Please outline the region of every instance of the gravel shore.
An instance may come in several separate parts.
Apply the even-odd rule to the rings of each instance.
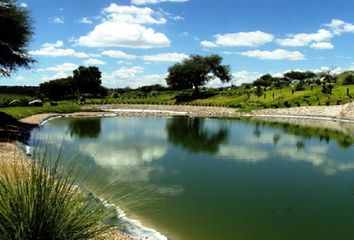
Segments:
[[[259,116],[263,117],[265,116],[274,117],[281,116],[285,117],[287,116],[300,117],[327,118],[333,120],[343,120],[354,121],[354,102],[343,105],[331,106],[318,106],[296,107],[292,108],[272,109],[267,109],[255,110],[250,113],[245,115],[246,116],[255,117]]]

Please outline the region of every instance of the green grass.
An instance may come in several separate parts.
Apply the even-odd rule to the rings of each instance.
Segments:
[[[107,208],[93,195],[82,192],[77,186],[77,182],[75,178],[76,168],[64,172],[59,166],[60,160],[60,155],[51,163],[49,154],[44,154],[39,158],[34,157],[34,161],[25,160],[17,162],[12,162],[7,159],[1,159],[0,178],[0,239],[15,239],[19,240],[34,239],[65,239],[69,240],[84,239],[91,239],[104,233],[109,227],[101,223],[108,216],[109,212]]]
[[[58,106],[50,106],[50,104],[46,104],[42,107],[28,107],[30,106],[22,107],[10,107],[0,108],[0,111],[19,119],[30,116],[35,114],[46,113],[69,113],[81,111],[85,111],[78,104],[70,102],[64,101],[60,102],[59,102]]]
[[[316,86],[311,89],[308,85],[304,91],[297,91],[293,93],[290,87],[286,87],[282,89],[275,89],[264,91],[265,97],[263,96],[258,97],[254,94],[255,89],[245,89],[241,87],[229,89],[230,90],[217,90],[213,96],[206,98],[195,99],[177,103],[181,104],[207,106],[219,106],[240,108],[244,111],[249,111],[253,109],[266,108],[272,108],[304,106],[325,105],[331,105],[344,104],[351,101],[354,96],[354,85],[346,85],[336,84],[332,95],[322,93],[322,86]],[[142,93],[132,91],[121,95],[117,98],[91,99],[87,100],[87,104],[162,104],[176,104],[176,96],[183,94],[183,91],[175,91],[163,92],[153,95],[146,94],[142,96]],[[349,88],[351,96],[347,96],[347,88]],[[188,93],[189,91],[184,91]]]

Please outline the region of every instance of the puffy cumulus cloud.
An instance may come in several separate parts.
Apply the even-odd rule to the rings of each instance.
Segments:
[[[130,67],[123,67],[116,70],[111,73],[102,73],[102,79],[103,85],[111,87],[129,87],[134,88],[146,85],[158,84],[165,85],[165,80],[166,74],[144,74],[144,68],[137,66]]]
[[[219,46],[215,43],[210,41],[201,41],[201,45],[206,48],[210,48],[217,47]]]
[[[43,48],[48,48],[52,47],[55,48],[62,47],[64,45],[63,41],[59,40],[58,40],[54,43],[47,42],[42,45]]]
[[[253,58],[257,58],[263,60],[289,60],[293,61],[302,60],[306,60],[305,55],[298,51],[289,51],[282,49],[275,49],[277,50],[269,51],[264,51],[258,50],[242,52],[240,53],[241,55]]]
[[[107,63],[99,59],[94,58],[90,58],[88,59],[84,61],[83,60],[83,64],[88,65],[104,65]]]
[[[52,20],[52,23],[57,24],[63,24],[64,22],[64,18],[62,17],[56,17],[58,16],[54,17]]]
[[[147,48],[160,48],[169,46],[170,40],[163,33],[157,32],[154,29],[146,27],[147,24],[162,24],[166,23],[166,19],[162,17],[155,17],[156,13],[150,8],[141,8],[133,6],[121,6],[113,3],[102,11],[104,16],[102,21],[100,24],[96,25],[94,29],[86,35],[80,37],[75,41],[77,45],[92,47],[115,47],[138,48],[146,49]]]
[[[166,2],[172,2],[177,3],[186,2],[190,0],[132,0],[130,4],[139,5],[156,4]]]
[[[328,42],[314,42],[316,43],[312,43],[310,46],[311,48],[318,49],[333,49],[334,47],[332,43]]]
[[[136,56],[135,55],[131,55],[119,50],[106,50],[108,51],[104,51],[103,50],[102,55],[109,56],[109,57],[121,59],[126,60],[131,60],[136,58]]]
[[[289,33],[288,38],[282,39],[278,39],[277,41],[281,46],[294,47],[298,47],[307,46],[313,43],[315,43],[328,42],[333,36],[332,32],[328,30],[324,29],[320,29],[315,33],[308,33],[290,34]]]
[[[342,20],[338,19],[334,19],[329,23],[324,25],[330,28],[335,35],[340,35],[343,33],[354,33],[354,24],[348,23]]]
[[[63,72],[61,73],[72,72],[75,68],[76,70],[79,66],[73,63],[64,63],[62,64],[57,65],[50,67],[49,67],[42,69],[37,69],[37,71],[41,72],[45,71],[56,72]]]
[[[272,42],[274,38],[272,34],[267,33],[260,31],[256,31],[252,32],[248,32],[230,33],[222,35],[223,34],[218,34],[213,37],[215,37],[215,41],[214,42],[208,41],[202,41],[201,44],[204,47],[210,48],[211,47],[254,47],[265,44],[265,43]]]
[[[94,22],[92,20],[86,17],[84,17],[80,19],[79,18],[78,22],[84,24],[91,24]]]
[[[250,72],[243,70],[244,71],[239,71],[232,74],[233,78],[233,84],[238,86],[244,83],[250,83],[254,81],[259,78],[262,74],[258,72]]]
[[[57,41],[54,43],[44,43],[40,49],[38,50],[30,51],[29,53],[33,55],[39,56],[56,57],[68,57],[87,58],[91,55],[83,52],[78,52],[73,49],[68,48],[70,49],[59,48],[64,45],[62,41]]]
[[[28,6],[26,3],[22,2],[18,5],[23,8],[27,8]]]
[[[142,57],[144,61],[149,62],[180,62],[189,57],[188,55],[182,53],[178,53],[175,52],[171,53],[162,53],[154,55],[146,55]]]
[[[55,79],[65,78],[68,77],[68,74],[64,72],[59,72],[51,76],[44,76],[40,79],[43,81],[49,81]]]
[[[207,84],[207,87],[211,87],[215,88],[224,87],[230,86],[230,84],[237,86],[239,86],[244,83],[250,83],[252,82],[261,76],[262,76],[262,74],[257,72],[250,72],[243,70],[241,71],[240,71],[232,73],[232,78],[231,82],[227,83],[223,83],[220,79],[215,79],[211,81]]]
[[[120,6],[116,4],[112,3],[111,5],[103,10],[104,13],[108,14],[108,18],[111,20],[128,23],[135,24],[164,24],[166,23],[166,19],[162,17],[158,18],[156,18],[152,15],[156,15],[154,11],[150,8],[144,7],[146,8],[141,8],[133,6]]]

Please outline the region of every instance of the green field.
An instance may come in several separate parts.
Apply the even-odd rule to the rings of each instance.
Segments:
[[[240,108],[246,111],[251,109],[264,108],[297,107],[296,106],[331,105],[344,104],[351,101],[351,100],[354,95],[354,85],[342,85],[336,84],[332,94],[323,94],[321,86],[316,86],[312,89],[309,87],[302,91],[298,91],[293,93],[290,87],[279,89],[275,89],[264,91],[262,96],[258,97],[255,94],[255,89],[247,89],[240,87],[236,87],[228,89],[218,90],[210,89],[206,91],[208,96],[184,101],[177,101],[176,97],[180,95],[191,95],[192,91],[175,91],[163,92],[153,95],[148,93],[144,94],[140,92],[130,92],[122,94],[118,97],[115,98],[109,97],[101,99],[88,99],[86,104],[182,104],[189,105],[212,106],[219,106]],[[347,97],[347,91],[348,87],[350,95]]]
[[[19,107],[8,107],[0,108],[0,112],[5,112],[5,113],[14,117],[17,119],[19,119],[30,116],[35,114],[46,113],[70,113],[75,112],[82,111],[81,107],[77,104],[71,102],[63,101],[61,102],[60,102],[58,106],[50,106],[50,104],[46,104],[45,103],[43,107],[31,107],[27,106]]]

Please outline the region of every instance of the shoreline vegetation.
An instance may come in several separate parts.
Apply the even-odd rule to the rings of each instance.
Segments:
[[[354,138],[354,132],[353,128],[354,120],[354,102],[336,106],[315,106],[275,109],[268,109],[254,110],[248,113],[241,113],[232,108],[216,107],[187,106],[183,105],[128,105],[124,104],[108,105],[99,105],[83,106],[76,108],[74,112],[54,113],[45,113],[35,114],[18,120],[8,115],[8,120],[14,122],[10,123],[11,129],[19,135],[23,134],[27,137],[33,127],[40,125],[53,118],[60,117],[112,117],[116,116],[125,117],[168,117],[175,116],[198,117],[221,118],[246,118],[252,121],[258,121],[295,124],[300,126],[317,127],[322,127],[341,132],[349,136]],[[16,139],[8,139],[11,141],[7,141],[0,142],[0,156],[4,159],[13,159],[11,161],[23,159],[24,156],[16,145]],[[131,240],[130,237],[115,231],[108,231],[101,239]],[[9,126],[3,125],[0,130],[2,132]],[[331,120],[329,121],[321,121],[323,120]]]

